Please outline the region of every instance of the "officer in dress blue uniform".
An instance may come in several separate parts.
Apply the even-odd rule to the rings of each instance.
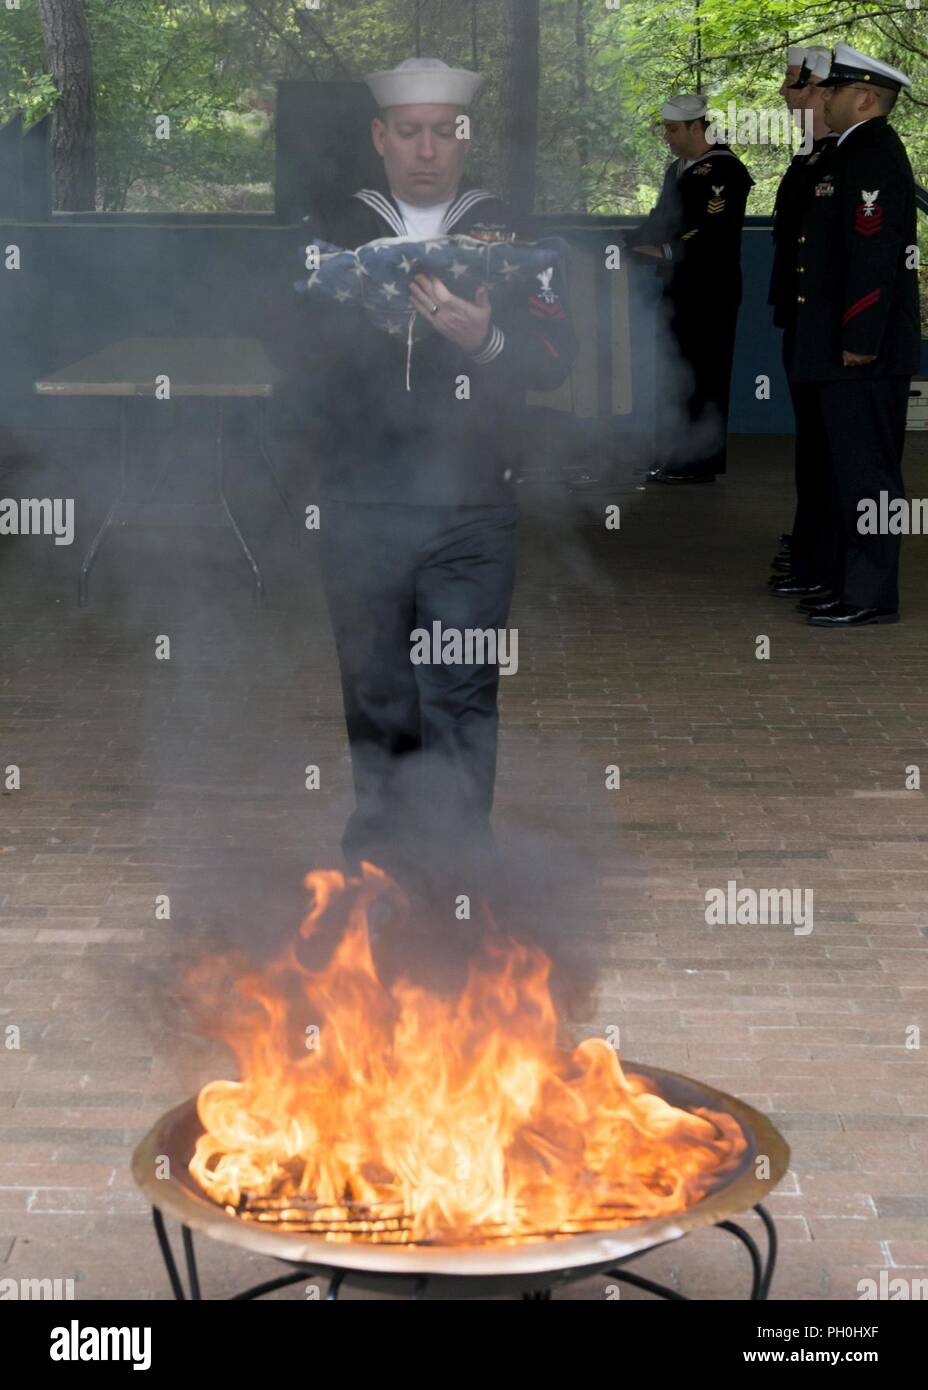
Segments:
[[[671,484],[712,482],[726,470],[726,435],[736,324],[742,295],[741,236],[747,198],[754,179],[727,144],[707,141],[706,99],[692,93],[671,98],[662,108],[665,141],[677,158],[668,166],[657,203],[643,223],[625,235],[625,243],[637,255],[655,260],[663,288],[662,305],[670,340],[658,350],[657,409],[657,465],[648,472],[648,481]]]
[[[904,145],[887,119],[901,90],[912,85],[904,72],[839,43],[827,79],[826,121],[837,137],[831,157],[813,184],[796,240],[797,306],[787,368],[793,387],[808,388],[809,429],[817,431],[828,464],[829,504],[819,521],[826,534],[821,553],[833,555],[829,573],[816,576],[827,592],[802,606],[816,627],[843,628],[898,620],[899,535],[861,534],[859,502],[886,494],[889,502],[905,496],[901,468],[910,380],[920,361],[920,325],[917,280],[915,183]]]
[[[505,630],[515,576],[516,486],[525,391],[556,389],[571,369],[576,346],[556,270],[513,301],[494,306],[483,288],[470,303],[432,275],[412,279],[409,310],[430,328],[422,342],[380,332],[353,306],[318,312],[308,346],[319,354],[304,374],[319,411],[323,465],[320,541],[324,586],[337,647],[357,800],[341,844],[351,868],[367,859],[427,898],[447,882],[469,889],[494,859],[490,822],[496,768],[499,665],[478,661],[412,663],[413,631]],[[465,184],[463,170],[467,142],[459,119],[483,82],[479,74],[418,57],[366,78],[380,109],[371,134],[385,167],[381,186],[359,189],[324,225],[310,225],[312,235],[349,249],[381,237],[438,238],[455,233],[504,242],[517,235],[511,214],[491,192]]]

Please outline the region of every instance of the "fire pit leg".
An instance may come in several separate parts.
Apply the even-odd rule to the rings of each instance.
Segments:
[[[761,1292],[764,1281],[764,1273],[760,1253],[755,1242],[750,1235],[735,1223],[727,1221],[718,1223],[717,1229],[722,1229],[732,1234],[743,1243],[749,1254],[752,1265],[752,1290],[750,1296],[750,1301],[758,1301],[762,1296]]]
[[[767,1301],[776,1262],[777,1250],[777,1242],[774,1223],[762,1205],[758,1204],[753,1208],[763,1222],[768,1238],[768,1244],[766,1262],[762,1259],[758,1246],[749,1233],[733,1222],[725,1221],[718,1223],[719,1228],[725,1230],[734,1235],[745,1245],[751,1259],[753,1274],[751,1301]]]
[[[187,1300],[165,1226],[163,1216],[158,1208],[152,1208],[152,1215],[157,1237],[175,1299],[182,1302]],[[190,1301],[202,1300],[191,1229],[182,1224],[182,1238],[190,1291]]]
[[[728,1221],[719,1222],[715,1228],[727,1231],[741,1241],[748,1251],[752,1265],[752,1286],[749,1301],[767,1301],[776,1263],[778,1247],[775,1226],[769,1214],[761,1204],[757,1204],[753,1209],[762,1221],[767,1235],[767,1247],[766,1260],[762,1257],[757,1244],[749,1233],[735,1223]],[[608,1272],[607,1277],[628,1283],[667,1300],[680,1301],[690,1301],[688,1297],[643,1276],[618,1268]]]
[[[160,1210],[154,1206],[152,1210],[153,1221],[159,1245],[171,1285],[175,1300],[186,1301],[186,1296],[184,1292]]]
[[[778,1246],[775,1224],[766,1209],[759,1203],[753,1208],[763,1222],[766,1231],[768,1243],[767,1248],[766,1266],[762,1278],[761,1299],[766,1300],[768,1297],[777,1260]]]
[[[191,1300],[202,1301],[191,1229],[185,1225],[182,1228],[182,1236],[191,1294]]]

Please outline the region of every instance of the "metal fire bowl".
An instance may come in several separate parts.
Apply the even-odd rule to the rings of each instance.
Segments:
[[[137,1146],[132,1163],[133,1178],[155,1208],[209,1238],[312,1271],[352,1270],[355,1282],[374,1288],[385,1278],[392,1283],[405,1276],[471,1285],[488,1282],[502,1287],[514,1279],[524,1288],[535,1282],[569,1281],[611,1269],[648,1249],[737,1216],[766,1198],[787,1171],[790,1148],[766,1116],[738,1099],[682,1075],[652,1067],[623,1062],[625,1073],[642,1076],[653,1091],[681,1109],[706,1108],[734,1116],[747,1141],[740,1165],[705,1198],[683,1212],[608,1231],[567,1235],[510,1244],[411,1246],[373,1244],[361,1239],[342,1242],[271,1228],[229,1214],[203,1194],[187,1169],[202,1128],[193,1097],[164,1115]],[[769,1179],[755,1176],[755,1159],[762,1154],[769,1160]],[[156,1178],[157,1158],[169,1157],[171,1178]]]

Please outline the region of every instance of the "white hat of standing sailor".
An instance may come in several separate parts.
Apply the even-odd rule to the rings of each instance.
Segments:
[[[380,109],[394,106],[424,104],[469,105],[483,83],[482,75],[471,70],[452,68],[438,58],[407,58],[395,68],[370,74],[364,78]]]
[[[808,86],[811,77],[816,77],[820,81],[829,75],[832,59],[832,51],[824,46],[808,46],[804,51],[804,55],[800,67],[800,72],[795,82],[790,85],[795,89],[802,89]]]
[[[807,51],[806,46],[795,45],[789,45],[787,48],[787,67],[801,67]]]
[[[695,94],[681,94],[671,98],[661,107],[661,116],[664,121],[691,121],[705,116],[707,111],[707,102],[703,96]]]
[[[828,76],[832,61],[832,52],[829,48],[820,46],[813,46],[807,49],[804,65],[808,68],[811,75],[821,80]]]
[[[867,56],[845,44],[838,44],[835,49],[830,74],[821,85],[831,87],[853,84],[869,84],[895,91],[911,87],[911,80],[906,74],[879,59]]]

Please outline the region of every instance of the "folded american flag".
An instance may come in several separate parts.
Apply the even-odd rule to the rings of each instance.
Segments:
[[[418,272],[439,278],[453,294],[473,302],[479,285],[487,286],[492,304],[514,293],[528,294],[536,280],[545,291],[554,267],[561,263],[566,244],[556,238],[532,243],[509,241],[486,241],[461,234],[425,240],[405,238],[381,238],[353,250],[345,250],[319,240],[302,250],[307,263],[317,265],[308,278],[295,282],[295,289],[306,296],[364,308],[377,328],[390,334],[407,339],[414,310],[409,305],[409,282]],[[429,328],[416,314],[412,323],[412,337],[422,337]]]

